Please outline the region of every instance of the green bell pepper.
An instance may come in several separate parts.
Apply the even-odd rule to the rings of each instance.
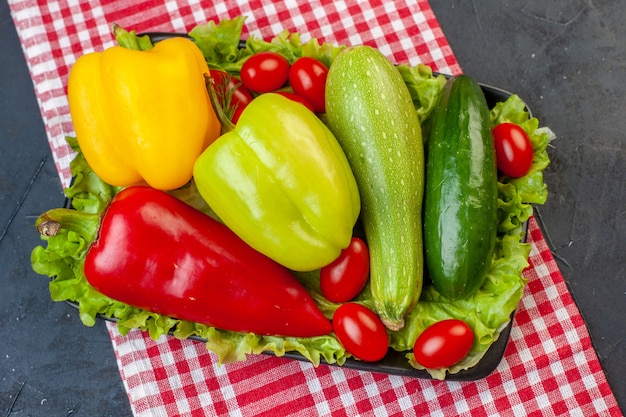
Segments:
[[[201,154],[194,165],[194,177],[199,193],[220,219],[243,240],[255,249],[288,268],[297,271],[312,271],[328,264],[338,257],[342,249],[348,246],[360,209],[360,197],[352,170],[342,149],[333,135],[317,116],[302,105],[277,94],[267,93],[257,97],[245,108],[233,130],[223,134]]]

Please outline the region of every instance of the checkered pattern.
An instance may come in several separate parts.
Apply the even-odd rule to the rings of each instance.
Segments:
[[[65,140],[65,136],[74,134],[66,96],[67,77],[72,64],[82,54],[112,46],[115,41],[109,30],[112,22],[138,32],[151,31],[187,32],[197,24],[243,15],[247,17],[243,37],[252,35],[268,40],[284,29],[301,32],[303,41],[313,38],[337,44],[367,44],[378,48],[396,63],[427,63],[442,73],[457,74],[460,69],[426,0],[398,1],[334,2],[321,0],[259,1],[228,0],[223,2],[197,1],[140,0],[126,3],[112,0],[90,1],[9,0],[10,9],[23,46],[52,151],[62,184],[68,185],[71,177],[69,167],[73,154]]]
[[[398,377],[321,365],[317,369],[308,363],[267,356],[253,356],[244,362],[218,366],[216,356],[206,351],[202,343],[165,337],[153,342],[145,333],[134,331],[125,337],[120,336],[114,324],[107,324],[134,416],[348,416],[492,416],[617,416],[621,414],[592,347],[586,328],[536,223],[533,219],[530,223],[529,240],[532,244],[531,265],[525,272],[529,282],[514,322],[509,343],[502,362],[493,374],[476,382],[445,382]],[[370,44],[398,63],[424,62],[442,73],[458,74],[461,70],[426,0],[400,1],[282,1],[278,2],[230,0],[216,3],[198,0],[78,1],[8,0],[9,5],[25,54],[53,154],[63,185],[70,183],[69,162],[73,156],[63,138],[73,133],[65,92],[68,70],[79,55],[114,45],[108,28],[113,22],[137,31],[187,31],[198,23],[241,15],[248,16],[244,36],[253,35],[268,39],[283,29],[289,29],[323,41],[341,44]]]
[[[272,416],[282,415],[313,416],[483,416],[621,416],[620,412],[598,361],[585,326],[537,224],[534,217],[529,224],[530,266],[524,273],[529,283],[514,320],[509,343],[502,361],[492,374],[481,380],[470,382],[444,382],[385,375],[321,365],[316,369],[309,363],[268,356],[252,356],[245,362],[217,366],[217,356],[207,353],[203,343],[165,337],[155,342],[145,333],[134,331],[123,338],[112,323],[108,325],[135,416],[207,415]]]

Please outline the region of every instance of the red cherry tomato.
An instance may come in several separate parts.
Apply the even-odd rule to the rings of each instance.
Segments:
[[[519,177],[523,176],[529,171],[533,158],[533,151],[532,144],[526,132],[519,126],[513,123],[504,122],[498,125],[493,129],[493,135],[496,154],[497,165],[501,172],[512,177]]]
[[[434,369],[447,368],[461,361],[470,351],[474,341],[474,335],[470,327],[463,321],[455,319],[447,319],[435,323],[427,328],[418,337],[414,346],[414,352],[415,360],[426,368]]]
[[[277,53],[268,51],[254,54],[247,59],[243,64],[240,73],[241,80],[246,87],[253,91],[261,93],[269,92],[277,89],[281,87],[286,83],[289,73],[289,63],[286,58]]]
[[[231,90],[231,96],[229,108],[234,110],[231,119],[232,123],[236,123],[240,115],[248,104],[252,101],[253,97],[249,90],[246,88],[238,78],[223,71],[215,69],[210,69],[210,75],[214,78],[217,91],[219,97],[225,97],[226,92]],[[221,105],[226,105],[222,101]]]
[[[300,103],[307,107],[311,112],[314,112],[314,109],[312,105],[304,98],[294,93],[287,92],[283,91],[277,91],[274,93],[278,94],[283,95],[283,96],[292,100]]]
[[[354,303],[347,303],[341,305],[335,312],[333,316],[333,329],[339,341],[348,352],[360,360],[371,362],[377,361],[381,359],[386,355],[388,348],[388,337],[384,325],[378,316],[366,307],[360,304]]]
[[[334,262],[320,269],[320,288],[323,295],[329,300],[336,303],[341,303],[349,301],[358,295],[365,285],[369,274],[370,261],[368,248],[365,242],[357,237],[353,237],[348,247],[342,251],[339,257]]]
[[[325,112],[325,86],[328,72],[328,68],[321,62],[311,57],[301,57],[294,62],[289,71],[289,81],[295,93],[307,99],[313,106],[316,112],[321,113]]]

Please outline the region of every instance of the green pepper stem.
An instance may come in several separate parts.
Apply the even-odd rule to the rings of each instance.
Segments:
[[[215,83],[214,79],[208,74],[204,74],[206,87],[207,89],[211,104],[222,127],[222,134],[232,131],[236,126],[233,124],[220,103],[216,90]]]
[[[93,213],[87,213],[72,209],[64,208],[55,208],[45,212],[39,216],[35,224],[37,231],[43,236],[51,237],[57,235],[62,228],[77,233],[89,242],[93,242],[98,234],[100,219],[100,215]]]

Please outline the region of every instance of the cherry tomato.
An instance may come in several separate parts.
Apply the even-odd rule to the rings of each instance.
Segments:
[[[520,126],[513,123],[504,122],[498,125],[493,129],[494,145],[495,145],[497,165],[501,172],[512,177],[519,177],[523,176],[529,171],[533,158],[533,151],[532,144],[527,134]]]
[[[461,361],[470,351],[474,341],[474,335],[471,329],[464,321],[455,319],[447,319],[435,323],[430,326],[419,335],[414,346],[414,352],[415,360],[426,368],[434,369],[447,368]]]
[[[294,93],[287,92],[283,91],[277,91],[274,93],[282,95],[292,100],[300,103],[307,107],[311,112],[315,111],[312,105],[304,98]]]
[[[357,237],[353,237],[348,247],[342,251],[339,257],[334,262],[320,269],[320,288],[323,295],[332,302],[341,303],[349,301],[358,295],[365,285],[369,274],[370,261],[368,248],[365,242],[361,239]]]
[[[289,81],[295,93],[307,99],[313,106],[316,112],[321,113],[325,112],[325,86],[328,72],[328,68],[321,62],[311,57],[301,57],[294,62],[289,71]]]
[[[281,87],[286,83],[289,73],[289,63],[286,58],[275,52],[266,51],[254,54],[247,59],[243,64],[240,73],[241,80],[246,87],[253,91],[261,93],[269,92],[277,89]]]
[[[384,325],[378,316],[366,307],[360,304],[354,303],[347,303],[341,305],[335,312],[333,316],[333,329],[339,341],[348,352],[360,360],[371,362],[380,360],[386,355],[388,348],[388,337]]]
[[[210,75],[214,78],[218,96],[219,97],[225,97],[225,96],[229,90],[231,95],[229,108],[234,110],[231,119],[232,123],[237,123],[238,118],[248,104],[252,101],[253,97],[249,90],[246,88],[238,78],[223,71],[215,69],[210,69]],[[222,101],[221,105],[226,105]]]

